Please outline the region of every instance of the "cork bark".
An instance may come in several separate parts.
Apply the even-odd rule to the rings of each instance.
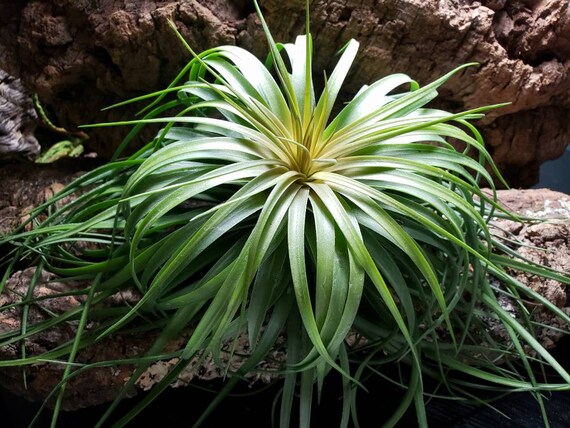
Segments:
[[[539,164],[561,155],[570,140],[569,118],[570,112],[570,6],[566,0],[445,0],[316,0],[311,2],[312,33],[315,38],[315,70],[329,70],[335,61],[335,52],[353,37],[361,43],[361,50],[343,93],[344,100],[349,99],[361,85],[395,72],[405,72],[424,84],[463,63],[475,61],[481,64],[449,82],[441,92],[440,105],[454,111],[493,103],[512,102],[509,106],[493,112],[480,124],[489,149],[512,186],[529,186],[537,181]],[[100,108],[124,99],[164,87],[189,58],[165,22],[172,19],[196,51],[220,44],[238,44],[263,57],[268,51],[250,0],[136,0],[79,1],[75,0],[14,0],[0,4],[0,64],[36,92],[61,124],[71,130],[81,124],[132,118],[135,108],[101,112]],[[261,0],[261,6],[277,41],[292,41],[295,35],[304,32],[304,1]],[[91,131],[90,149],[108,157],[127,130],[106,128]]]

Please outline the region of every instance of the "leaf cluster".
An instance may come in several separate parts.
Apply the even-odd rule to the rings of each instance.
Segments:
[[[151,100],[140,119],[97,126],[134,126],[113,161],[83,176],[32,213],[33,230],[21,229],[0,241],[15,247],[4,259],[8,267],[4,283],[16,261],[30,258],[37,266],[67,278],[92,280],[84,305],[65,314],[51,314],[46,321],[1,335],[2,347],[71,320],[79,321],[76,339],[49,352],[41,359],[67,359],[67,370],[58,390],[60,404],[67,380],[84,370],[72,370],[77,351],[127,328],[161,329],[162,333],[145,358],[138,359],[135,374],[98,424],[102,425],[129,388],[151,363],[160,358],[168,341],[193,328],[176,365],[151,394],[116,424],[123,425],[169,385],[193,358],[211,354],[219,361],[221,347],[245,332],[252,352],[238,372],[228,372],[227,386],[197,422],[201,421],[246,373],[255,370],[284,337],[288,363],[279,374],[285,379],[277,419],[284,428],[292,423],[295,397],[299,394],[299,425],[308,427],[315,387],[319,395],[331,370],[341,374],[344,387],[341,426],[357,420],[356,395],[368,373],[384,375],[386,366],[403,363],[411,368],[408,378],[392,379],[406,389],[404,400],[386,425],[394,425],[413,402],[421,426],[426,425],[423,379],[430,376],[442,384],[437,394],[477,400],[476,389],[534,391],[542,404],[542,390],[567,389],[570,376],[536,340],[526,300],[535,300],[568,323],[568,315],[505,273],[508,266],[567,282],[569,277],[516,259],[516,254],[489,233],[488,222],[502,208],[480,188],[480,182],[494,183],[489,170],[501,177],[472,122],[497,105],[454,113],[428,107],[441,85],[473,64],[464,65],[423,87],[404,73],[388,76],[364,87],[333,117],[334,105],[359,47],[351,39],[339,54],[338,62],[318,95],[312,79],[312,44],[307,13],[307,34],[287,44],[275,43],[258,8],[271,51],[265,63],[237,46],[221,46],[196,54],[187,46],[193,57],[168,88],[128,102]],[[164,127],[152,141],[130,157],[120,158],[121,151],[145,125],[158,123]],[[135,305],[109,309],[98,305],[119,291],[135,287],[143,296]],[[565,383],[537,382],[530,362],[553,366]],[[510,340],[500,340],[489,331],[489,319],[502,325]],[[515,319],[501,305],[499,297],[507,295],[521,314]],[[344,339],[355,332],[365,338],[366,346],[355,349]],[[21,360],[0,362],[0,366],[32,364],[39,358],[23,354]],[[71,194],[76,198],[61,207],[56,202]],[[465,151],[458,151],[448,140],[463,143]],[[536,352],[532,359],[523,349],[527,345]],[[23,314],[33,302],[22,300]],[[98,320],[94,327],[86,329],[89,320]],[[502,285],[494,286],[490,278],[498,278]],[[466,154],[478,153],[478,161]]]

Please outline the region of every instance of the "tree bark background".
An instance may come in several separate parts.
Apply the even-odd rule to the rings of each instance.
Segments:
[[[570,6],[566,0],[443,0],[315,0],[310,3],[315,52],[315,71],[330,70],[336,61],[334,53],[352,37],[361,42],[361,49],[343,94],[346,101],[362,85],[394,72],[404,72],[424,84],[463,63],[475,61],[481,64],[450,81],[441,92],[441,106],[455,111],[487,104],[511,101],[511,105],[491,113],[480,125],[494,158],[513,186],[529,186],[537,181],[539,164],[562,154],[570,139],[569,117],[570,113]],[[263,57],[268,50],[250,0],[97,0],[14,0],[0,4],[0,66],[21,79],[52,111],[62,125],[71,129],[81,124],[132,118],[134,108],[100,112],[101,108],[114,102],[164,87],[189,58],[165,22],[172,19],[196,52],[220,44],[238,44]],[[304,1],[260,0],[261,6],[277,41],[290,41],[304,30]],[[106,128],[91,131],[90,147],[105,158],[118,144],[127,129]]]

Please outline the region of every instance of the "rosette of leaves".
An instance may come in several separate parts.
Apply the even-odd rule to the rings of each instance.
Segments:
[[[254,371],[283,338],[287,356],[278,420],[281,427],[291,425],[295,394],[299,394],[299,425],[309,426],[314,389],[320,392],[330,371],[341,373],[344,387],[341,427],[356,419],[355,402],[366,369],[381,373],[387,362],[410,366],[406,379],[392,379],[406,387],[405,399],[386,424],[394,425],[413,402],[421,425],[426,425],[423,377],[439,379],[448,395],[474,398],[473,389],[524,390],[535,392],[567,388],[570,376],[536,340],[524,300],[535,300],[568,322],[567,315],[505,273],[505,265],[567,282],[562,274],[513,258],[514,252],[491,236],[487,224],[498,204],[480,190],[479,181],[494,182],[484,165],[500,177],[472,121],[494,106],[454,113],[426,107],[442,84],[471,64],[463,66],[423,87],[403,73],[389,76],[361,89],[333,118],[334,106],[358,49],[358,43],[351,39],[340,52],[339,61],[318,92],[313,81],[312,48],[307,11],[307,34],[288,44],[275,43],[258,8],[271,53],[265,64],[240,47],[221,46],[194,55],[169,88],[128,102],[154,99],[141,119],[98,126],[135,125],[112,162],[85,175],[31,214],[32,231],[22,229],[2,240],[16,245],[4,261],[10,264],[5,279],[17,260],[27,258],[62,277],[92,280],[84,306],[19,331],[1,334],[3,346],[66,321],[80,320],[75,340],[41,356],[30,356],[0,365],[32,364],[40,358],[67,361],[68,365],[59,389],[54,424],[67,380],[96,365],[136,363],[135,374],[98,424],[102,424],[142,372],[162,355],[166,342],[192,327],[186,346],[176,354],[180,361],[139,405],[116,423],[123,426],[173,381],[194,357],[212,354],[217,360],[223,343],[230,343],[241,333],[249,337],[250,355],[198,421],[199,424],[246,372]],[[162,333],[146,357],[72,368],[78,350],[112,334],[127,329],[162,329]],[[144,125],[164,124],[156,138],[130,157],[119,159],[119,153]],[[536,381],[524,345],[534,349],[534,359],[555,369],[565,382],[550,384]],[[99,304],[121,289],[136,287],[142,296],[136,305],[103,310]],[[510,339],[503,342],[488,332],[488,319],[500,324]],[[354,352],[345,339],[351,333],[364,335],[367,344]],[[500,306],[499,295],[507,296],[521,312],[517,318]],[[76,198],[60,207],[56,202],[74,193]],[[464,144],[465,151],[457,151],[448,139]],[[491,286],[490,275],[502,281],[501,287]],[[479,153],[479,162],[468,156],[467,151]],[[84,328],[89,320],[98,321],[90,329]]]

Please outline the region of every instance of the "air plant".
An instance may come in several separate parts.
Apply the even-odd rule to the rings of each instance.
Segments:
[[[321,393],[325,378],[335,372],[342,376],[344,388],[341,427],[357,421],[355,406],[366,369],[381,373],[388,362],[409,365],[409,376],[398,380],[406,389],[402,403],[386,425],[394,425],[413,402],[421,427],[426,425],[423,378],[440,380],[444,393],[473,399],[476,389],[533,391],[542,405],[542,390],[568,389],[570,376],[536,340],[524,300],[536,301],[568,323],[568,315],[506,273],[510,267],[569,283],[567,276],[522,260],[488,231],[490,218],[505,211],[497,204],[490,170],[502,180],[473,122],[498,105],[454,113],[428,107],[442,84],[474,64],[464,64],[424,87],[405,74],[390,75],[364,87],[332,117],[342,85],[357,54],[359,43],[351,39],[340,51],[337,65],[318,92],[313,81],[313,50],[307,1],[306,34],[287,44],[275,42],[258,7],[254,1],[270,50],[265,64],[243,48],[223,45],[197,54],[179,37],[193,57],[168,88],[127,102],[151,101],[139,119],[96,126],[135,126],[112,161],[72,182],[58,195],[32,212],[28,223],[0,242],[15,245],[6,257],[7,277],[16,260],[29,260],[63,278],[90,280],[91,284],[82,307],[29,327],[25,337],[70,320],[79,320],[76,339],[43,356],[32,355],[0,365],[31,364],[40,358],[64,360],[68,366],[57,391],[55,422],[67,380],[99,363],[76,370],[73,363],[79,349],[140,323],[163,331],[147,355],[136,360],[136,371],[97,426],[103,424],[130,387],[152,362],[161,359],[165,343],[192,328],[187,343],[177,354],[179,362],[148,396],[115,424],[122,427],[174,380],[193,358],[212,354],[218,363],[221,347],[243,333],[248,336],[250,353],[238,372],[228,371],[227,385],[198,421],[198,425],[244,374],[253,371],[279,345],[287,351],[287,365],[278,372],[284,379],[280,397],[279,426],[290,426],[296,397],[299,393],[299,425],[309,426],[314,389]],[[132,288],[142,293],[137,304],[105,312],[97,306],[118,291]],[[120,158],[123,148],[149,123],[164,126],[155,138],[131,156]],[[550,384],[536,381],[530,360],[553,367],[565,382]],[[487,330],[489,318],[502,326],[509,339],[501,341]],[[2,334],[0,346],[22,340],[21,330]],[[519,309],[515,318],[498,301],[503,294]],[[345,340],[350,334],[363,336],[360,348]],[[491,184],[492,197],[480,190],[481,181]],[[465,151],[456,150],[449,140],[464,143]],[[58,201],[71,195],[75,198],[61,207]],[[93,328],[84,328],[92,316],[97,322]],[[478,161],[466,154],[478,152]]]

